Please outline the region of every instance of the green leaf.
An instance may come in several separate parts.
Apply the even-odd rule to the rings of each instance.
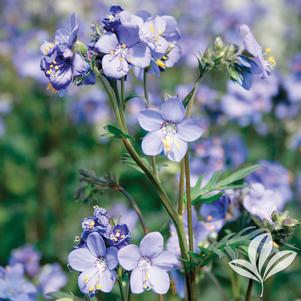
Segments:
[[[227,187],[227,186],[245,178],[247,176],[258,169],[261,166],[257,164],[258,165],[254,165],[247,167],[243,168],[233,173],[227,177],[220,181],[219,181],[218,185],[221,187]]]
[[[111,124],[110,124],[106,126],[105,125],[105,129],[111,134],[115,137],[118,138],[125,138],[134,140],[134,137],[131,136],[122,132],[122,130],[116,126]]]
[[[223,193],[224,192],[220,192],[218,193],[210,196],[202,196],[194,200],[193,200],[192,204],[194,205],[200,203],[212,203],[216,201],[222,197]]]
[[[186,108],[189,103],[193,97],[195,92],[195,88],[196,89],[194,86],[193,88],[186,96],[183,101],[183,104],[185,108]]]
[[[138,95],[131,95],[127,96],[124,100],[125,104],[126,103],[134,98],[141,97]]]

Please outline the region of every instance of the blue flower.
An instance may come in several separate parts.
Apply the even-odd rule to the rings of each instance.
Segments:
[[[117,275],[115,269],[118,265],[117,252],[117,248],[106,248],[104,241],[98,233],[92,233],[88,236],[87,245],[88,246],[74,250],[69,254],[68,261],[69,266],[75,270],[81,272],[78,279],[78,286],[83,293],[93,296],[96,290],[100,290],[106,293],[112,291]]]
[[[22,264],[26,273],[31,277],[32,277],[36,276],[40,269],[40,264],[41,254],[31,245],[26,245],[26,246],[16,249],[12,251],[11,256],[9,261],[9,265]]]
[[[78,28],[79,28],[74,13],[70,19],[70,24],[68,29],[58,29],[55,34],[55,43],[45,42],[41,46],[41,51],[44,55],[41,61],[41,69],[49,80],[50,84],[49,87],[53,92],[60,91],[64,91],[74,79],[75,85],[83,85],[81,84],[89,85],[95,83],[95,74],[91,71],[89,63],[79,53],[75,53],[73,49],[74,45],[77,40]]]
[[[63,271],[62,270],[60,265],[56,263],[52,264],[47,264],[42,268],[40,273],[38,276],[38,285],[39,289],[43,294],[45,296],[50,293],[59,291],[59,290],[65,286],[67,282],[67,278]]]
[[[214,226],[215,230],[220,230],[223,226],[225,222],[228,209],[230,203],[230,199],[226,196],[222,196],[220,199],[212,203],[208,204],[204,204],[201,206],[200,213],[207,223]]]
[[[121,78],[127,75],[131,66],[134,66],[142,68],[149,66],[151,58],[151,53],[148,47],[140,41],[138,33],[138,26],[134,26],[120,26],[118,29],[116,34],[109,32],[101,36],[95,45],[95,49],[104,54],[102,61],[102,69],[105,75],[112,78]]]
[[[179,39],[180,35],[177,27],[177,23],[173,17],[167,16],[162,17],[156,16],[157,17],[152,17],[146,20],[140,28],[139,33],[141,40],[147,44],[153,52],[163,54],[167,53],[169,46],[171,41],[175,41]]]
[[[163,245],[164,243],[162,235],[158,232],[153,232],[146,235],[140,242],[140,247],[132,244],[124,247],[118,251],[118,257],[120,265],[126,270],[131,272],[130,282],[131,290],[134,294],[139,294],[146,290],[152,290],[158,294],[166,294],[170,286],[170,280],[167,271],[172,270],[177,263],[177,258],[171,253],[163,250]]]
[[[139,125],[145,130],[150,132],[143,138],[142,145],[142,149],[145,154],[153,156],[158,155],[163,151],[171,161],[180,161],[185,156],[188,147],[188,143],[197,140],[202,134],[202,128],[190,118],[185,118],[185,109],[181,101],[177,98],[171,98],[161,105],[160,111],[149,109],[141,111],[138,117]]]
[[[263,78],[266,78],[270,73],[274,66],[275,66],[276,62],[273,56],[271,56],[267,59],[266,60],[265,55],[270,53],[271,51],[268,47],[263,53],[263,48],[259,45],[249,27],[245,24],[244,24],[240,26],[240,31],[242,38],[243,36],[243,42],[245,49],[249,53],[253,56],[252,58],[260,70],[260,73]]]
[[[117,224],[112,230],[106,234],[106,236],[108,240],[110,245],[119,249],[129,244],[131,236],[130,237],[130,232],[126,224]]]
[[[122,7],[117,5],[113,6],[111,6],[109,10],[110,12],[107,16],[102,19],[103,26],[106,31],[111,32],[115,32],[121,23],[120,17],[120,13],[123,11],[124,11]]]
[[[1,268],[0,275],[0,299],[8,299],[12,301],[32,301],[36,300],[37,291],[34,285],[25,280],[24,275],[24,270],[22,265],[18,264],[12,266],[8,266],[5,270]]]
[[[265,188],[261,183],[255,183],[251,185],[249,192],[244,196],[243,201],[243,205],[245,209],[253,215],[261,219],[261,220],[266,219],[271,221],[271,216],[274,211],[279,211],[277,205],[279,202],[279,195],[273,191]]]

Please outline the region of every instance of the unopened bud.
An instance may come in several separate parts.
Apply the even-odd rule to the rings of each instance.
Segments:
[[[224,44],[223,40],[219,37],[218,36],[215,40],[214,45],[215,49],[218,50],[222,50],[224,48]]]

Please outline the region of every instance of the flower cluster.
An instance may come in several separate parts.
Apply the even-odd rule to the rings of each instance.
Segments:
[[[129,244],[130,240],[130,233],[126,224],[119,224],[115,225],[113,220],[105,209],[95,206],[93,217],[85,218],[82,222],[82,226],[83,232],[79,244],[76,245],[74,250],[69,254],[68,263],[71,268],[80,272],[78,280],[78,286],[83,293],[91,296],[95,295],[96,291],[100,290],[106,293],[113,289],[117,276],[117,268],[119,265],[126,271],[132,271],[130,280],[131,290],[134,294],[139,294],[146,290],[152,289],[155,293],[163,294],[167,293],[170,285],[169,277],[167,273],[177,265],[177,258],[171,254],[163,250],[163,238],[161,234],[157,232],[153,232],[148,234],[141,240],[140,249],[134,244]]]
[[[77,38],[79,27],[74,14],[70,18],[69,28],[58,29],[55,34],[55,42],[53,43],[46,41],[41,45],[41,51],[44,56],[41,62],[41,69],[49,80],[49,84],[48,88],[54,92],[58,90],[62,94],[72,81],[77,85],[87,85],[95,83],[95,75],[91,70],[90,65],[82,53],[76,52],[77,44]]]
[[[8,299],[12,301],[34,301],[39,299],[37,298],[43,294],[45,298],[50,293],[56,292],[66,285],[67,281],[66,275],[63,272],[59,264],[55,263],[42,266],[40,264],[41,254],[31,245],[25,245],[25,246],[12,251],[8,266],[5,268],[0,267],[0,299]]]

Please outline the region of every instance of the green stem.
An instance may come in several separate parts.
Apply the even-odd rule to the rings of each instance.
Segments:
[[[172,203],[158,180],[154,175],[152,171],[146,166],[128,139],[122,137],[122,141],[126,149],[132,158],[145,174],[155,188],[159,196],[163,206],[172,220],[175,226],[178,236],[181,253],[181,255],[184,260],[188,260],[188,250],[186,238],[182,221],[177,213],[173,207]],[[105,77],[97,70],[95,70],[96,75],[98,76],[102,83],[108,95],[119,126],[124,133],[128,134],[127,126],[126,125],[123,110],[119,110],[116,97],[114,91]],[[184,263],[184,268],[187,280],[186,283],[187,284],[188,300],[193,300],[191,297],[191,291],[192,291],[190,283],[188,279],[189,277],[189,267]]]
[[[247,290],[246,294],[245,301],[250,301],[251,299],[252,290],[254,281],[251,279],[249,279],[248,287]]]
[[[193,237],[193,228],[192,223],[193,225],[192,216],[192,207],[190,179],[190,172],[189,159],[189,155],[188,150],[184,158],[185,171],[186,185],[186,193],[187,211],[188,231],[189,244],[189,248],[190,252],[193,252],[194,250]]]
[[[119,278],[118,281],[120,293],[121,299],[122,301],[126,301],[123,290],[122,280]]]
[[[183,206],[184,187],[184,180],[185,175],[184,170],[184,160],[182,160],[181,163],[180,175],[179,188],[178,208],[178,214],[181,216],[183,216],[184,207]]]

